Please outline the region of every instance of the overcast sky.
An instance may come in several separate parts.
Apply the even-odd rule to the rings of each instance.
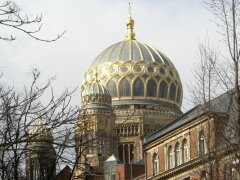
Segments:
[[[80,87],[85,72],[90,64],[98,54],[109,46],[124,39],[126,32],[125,22],[128,16],[128,0],[30,0],[16,0],[20,7],[31,16],[38,14],[42,14],[43,18],[43,28],[40,35],[44,38],[52,38],[66,29],[66,33],[62,39],[52,43],[45,43],[36,41],[23,34],[17,32],[17,40],[13,42],[0,41],[0,70],[4,72],[4,80],[19,88],[29,80],[31,70],[36,67],[41,71],[44,79],[56,76],[54,87],[59,91],[65,88],[69,88]],[[199,41],[203,41],[207,33],[213,42],[217,44],[215,25],[210,20],[212,17],[206,9],[201,0],[133,0],[132,5],[132,16],[135,21],[135,31],[137,39],[153,46],[165,53],[174,64],[180,75],[184,89],[184,100],[182,110],[185,111],[191,107],[186,99],[190,99],[187,90],[187,85],[191,86],[193,66],[198,57],[198,50],[197,45]],[[80,89],[74,98],[73,104],[80,105]],[[0,27],[0,35],[16,32]]]

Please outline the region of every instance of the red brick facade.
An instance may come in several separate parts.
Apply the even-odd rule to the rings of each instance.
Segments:
[[[220,117],[213,115],[209,118],[206,115],[190,121],[179,128],[167,133],[160,137],[151,141],[150,143],[144,145],[146,156],[146,165],[147,169],[146,178],[149,179],[172,179],[192,180],[196,179],[197,180],[203,178],[204,176],[212,178],[209,179],[215,179],[224,180],[224,167],[225,160],[229,155],[226,150],[221,150],[215,151],[218,149],[221,139],[220,135],[222,134],[223,124],[224,117]],[[154,154],[158,154],[158,165],[154,165],[154,159],[153,161]],[[183,146],[183,140],[187,141],[187,152]],[[188,158],[186,162],[182,159],[185,157],[184,152],[188,153]],[[153,174],[154,170],[154,166],[158,166],[158,170],[157,174]],[[180,153],[176,150],[176,144],[180,144]],[[169,147],[172,147],[173,151],[169,151]],[[172,162],[173,163],[172,167],[168,164]],[[180,164],[177,164],[178,159],[179,160]],[[180,154],[180,160],[178,158],[179,154]]]
[[[128,164],[118,164],[116,165],[115,174],[115,179],[118,180],[132,180],[132,179],[144,174],[145,170],[145,166],[144,165]]]

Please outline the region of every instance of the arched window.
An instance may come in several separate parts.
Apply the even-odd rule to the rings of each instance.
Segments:
[[[153,169],[153,176],[157,175],[158,173],[158,157],[156,153],[154,153],[152,161]]]
[[[188,148],[187,141],[185,138],[182,143],[182,155],[183,159],[182,157],[183,164],[184,163],[188,161]]]
[[[150,79],[147,84],[147,96],[150,97],[156,97],[157,95],[157,87],[156,82],[152,79]]]
[[[164,81],[163,80],[160,84],[159,92],[159,96],[162,98],[167,98],[168,86],[166,82]]]
[[[176,87],[173,82],[170,86],[169,99],[174,100],[175,100],[176,94]]]
[[[177,93],[177,102],[180,103],[181,99],[181,87],[179,85]]]
[[[130,91],[130,85],[129,81],[125,78],[123,78],[120,82],[120,96],[130,96],[131,92]]]
[[[169,169],[173,168],[174,164],[173,163],[173,150],[172,146],[169,146],[168,151],[168,167]]]
[[[178,142],[175,147],[175,166],[179,166],[180,164],[180,145]]]
[[[133,96],[144,96],[144,85],[141,79],[139,78],[138,78],[134,81],[133,88]]]
[[[113,97],[117,97],[117,92],[116,83],[112,80],[110,80],[108,84],[108,86],[107,86],[111,96]]]
[[[203,130],[201,132],[200,130],[199,137],[199,151],[200,155],[204,155],[205,153],[205,138]]]

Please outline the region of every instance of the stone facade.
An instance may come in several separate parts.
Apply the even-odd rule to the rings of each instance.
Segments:
[[[224,109],[222,104],[219,100],[218,105],[214,111],[205,111],[203,106],[198,106],[174,120],[148,137],[144,141],[144,147],[146,163],[146,179],[161,179],[165,180],[168,179],[181,180],[216,179],[220,180],[235,179],[240,178],[235,167],[238,162],[233,160],[233,150],[231,146],[228,146],[227,142],[223,140],[223,136],[227,133],[223,131],[226,129],[226,121],[228,121],[227,113],[221,113],[216,109],[220,108]]]

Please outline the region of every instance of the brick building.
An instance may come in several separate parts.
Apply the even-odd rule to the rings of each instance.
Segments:
[[[146,179],[178,179],[182,180],[203,179],[239,179],[239,174],[237,173],[239,160],[235,155],[235,149],[239,149],[236,144],[233,143],[236,136],[233,133],[236,114],[233,98],[234,92],[230,91],[222,95],[205,104],[197,106],[158,130],[144,140],[144,148],[146,160]]]

